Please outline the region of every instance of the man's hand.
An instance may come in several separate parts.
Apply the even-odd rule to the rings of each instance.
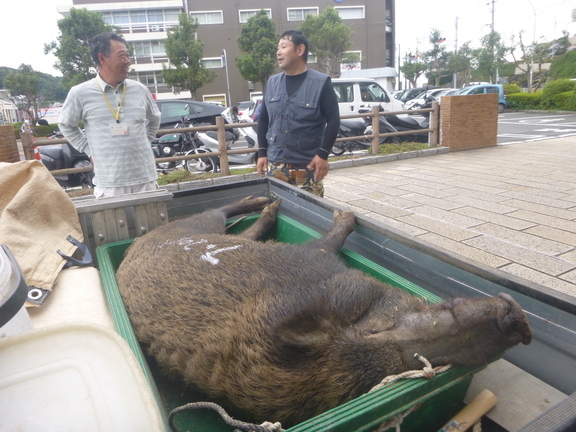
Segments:
[[[316,155],[308,165],[307,164],[307,169],[314,170],[314,180],[317,182],[322,181],[326,177],[329,168],[328,161],[323,159]]]
[[[263,178],[266,174],[268,165],[267,158],[268,157],[258,157],[256,166],[258,175],[262,176]]]

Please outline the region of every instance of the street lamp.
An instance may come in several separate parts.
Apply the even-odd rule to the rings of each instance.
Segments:
[[[531,0],[526,0],[529,2],[533,9],[534,19],[533,40],[533,50],[531,58],[531,63],[529,77],[529,90],[530,94],[532,92],[533,80],[534,57],[535,56],[536,48],[536,13],[535,8]]]
[[[226,51],[224,48],[222,51],[222,61],[226,74],[227,92],[228,102],[228,106],[232,106],[232,104],[230,94],[229,76],[227,64],[227,56]]]

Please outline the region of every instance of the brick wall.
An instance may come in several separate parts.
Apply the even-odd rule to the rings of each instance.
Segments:
[[[0,125],[0,162],[19,162],[20,158],[14,130],[13,125]]]
[[[440,125],[440,146],[450,147],[450,151],[466,150],[497,145],[498,115],[498,94],[487,94],[485,95],[445,96],[441,100]]]

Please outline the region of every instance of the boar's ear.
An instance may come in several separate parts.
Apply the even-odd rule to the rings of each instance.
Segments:
[[[333,322],[326,317],[320,315],[315,311],[307,311],[292,317],[283,322],[277,327],[275,336],[278,343],[278,347],[283,355],[291,361],[299,361],[321,353],[324,349],[331,341],[335,332],[336,328]]]

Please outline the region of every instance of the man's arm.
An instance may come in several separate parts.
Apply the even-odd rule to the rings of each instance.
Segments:
[[[69,93],[65,101],[58,120],[58,125],[60,130],[64,136],[74,148],[91,156],[90,150],[86,136],[79,127],[78,124],[82,119],[83,114],[83,110],[81,102],[73,87]]]
[[[161,120],[161,113],[157,105],[153,99],[151,93],[146,88],[146,104],[147,102],[146,111],[146,134],[150,142],[156,138],[156,134],[159,128]]]
[[[326,127],[324,133],[323,140],[317,154],[322,159],[327,160],[334,143],[337,136],[340,125],[340,116],[338,102],[336,94],[334,90],[330,79],[328,79],[325,84],[320,97],[320,111],[326,122]]]

